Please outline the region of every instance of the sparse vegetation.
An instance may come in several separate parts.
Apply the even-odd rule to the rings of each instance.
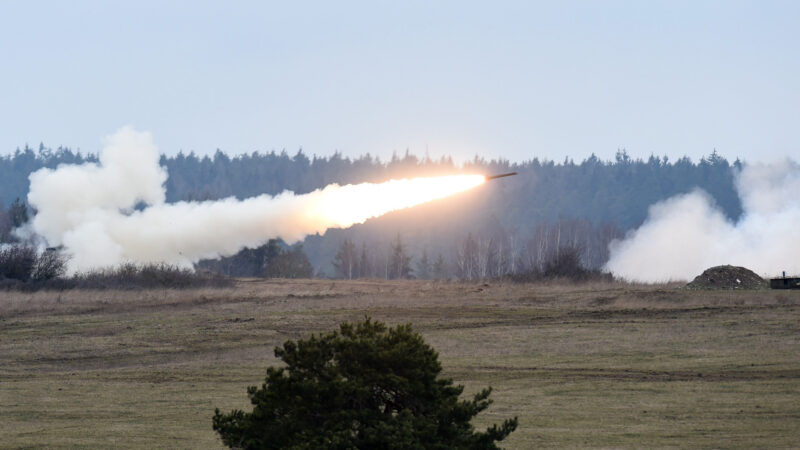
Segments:
[[[112,268],[93,271],[76,275],[65,282],[71,283],[73,288],[90,289],[180,289],[206,287],[219,287],[230,286],[234,283],[232,279],[204,271],[196,271],[188,268],[167,264],[140,264],[128,263]]]
[[[33,280],[40,282],[45,281],[52,280],[63,277],[66,272],[67,259],[58,251],[54,249],[47,249],[38,255],[32,276]]]
[[[581,259],[582,249],[578,246],[572,246],[570,247],[562,247],[555,250],[544,263],[542,271],[542,276],[546,278],[557,278],[561,277],[573,280],[579,280],[586,279],[591,272],[581,265]]]
[[[205,287],[223,287],[232,285],[234,280],[213,273],[166,264],[139,264],[129,263],[110,268],[80,273],[65,277],[67,259],[56,250],[49,249],[43,252],[38,252],[32,247],[21,245],[11,245],[0,250],[0,288],[8,290],[34,291],[41,290],[88,289],[181,289]]]
[[[540,268],[533,268],[523,272],[510,275],[508,278],[514,281],[521,282],[532,282],[558,279],[573,282],[606,281],[613,281],[613,276],[598,269],[589,269],[585,267],[582,262],[582,256],[584,249],[578,245],[560,247],[551,251],[543,261]]]
[[[56,250],[48,249],[40,253],[33,247],[21,244],[13,244],[0,248],[0,287],[11,288],[34,289],[46,286],[64,275],[66,268],[66,258]]]
[[[4,279],[25,282],[31,279],[37,262],[37,254],[35,249],[29,246],[15,245],[11,245],[4,248],[0,249],[0,280]]]
[[[269,278],[284,278],[288,279],[305,278],[312,278],[314,269],[308,258],[303,251],[301,243],[289,248],[283,248],[267,262],[264,271],[264,277]]]

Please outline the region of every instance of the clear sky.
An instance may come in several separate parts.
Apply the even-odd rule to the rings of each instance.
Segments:
[[[699,157],[717,149],[724,157],[754,160],[800,155],[800,1],[481,1],[249,1],[66,1],[0,0],[0,154],[30,143],[97,151],[102,138],[127,123],[151,132],[162,151],[171,155],[181,149],[207,155],[219,148],[231,153],[303,148],[308,154],[328,155],[338,150],[351,157],[367,152],[384,157],[407,150],[436,157],[449,153],[461,161],[476,154],[519,161],[537,156],[561,161],[567,155],[579,160],[593,153],[610,159],[620,147],[633,156],[663,155]]]

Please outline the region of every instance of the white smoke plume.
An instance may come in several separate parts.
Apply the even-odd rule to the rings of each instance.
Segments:
[[[150,134],[125,127],[107,138],[97,164],[63,165],[54,170],[43,169],[31,174],[28,201],[38,212],[23,233],[43,238],[49,246],[62,246],[70,256],[69,271],[74,272],[115,265],[124,262],[165,262],[188,266],[200,259],[230,255],[245,247],[258,246],[270,238],[279,237],[290,243],[332,227],[346,227],[386,213],[457,193],[483,183],[486,179],[481,175],[456,175],[341,186],[334,184],[301,196],[287,191],[276,196],[263,195],[243,200],[229,198],[217,201],[165,203],[166,170],[159,165],[159,152]]]
[[[690,280],[709,267],[728,264],[746,267],[763,276],[774,276],[783,272],[800,274],[800,234],[797,227],[800,222],[800,167],[794,162],[786,161],[781,163],[747,165],[736,176],[736,188],[742,203],[743,213],[737,222],[729,221],[707,194],[700,190],[677,196],[651,206],[647,220],[640,228],[628,234],[624,240],[613,242],[610,246],[610,259],[604,268],[620,277],[633,281],[656,282],[675,280]]]

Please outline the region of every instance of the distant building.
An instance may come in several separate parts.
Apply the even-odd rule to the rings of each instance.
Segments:
[[[796,277],[786,277],[786,273],[784,272],[782,277],[778,278],[774,278],[770,279],[770,287],[773,289],[800,289],[800,278]]]

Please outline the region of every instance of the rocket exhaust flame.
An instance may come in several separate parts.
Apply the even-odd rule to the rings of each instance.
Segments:
[[[306,194],[299,195],[286,191],[275,196],[263,195],[242,200],[228,198],[216,201],[165,203],[166,170],[159,165],[159,153],[149,134],[124,128],[107,138],[98,164],[64,165],[54,170],[44,168],[30,175],[29,202],[38,212],[29,225],[17,234],[41,237],[50,246],[62,246],[72,256],[69,269],[73,272],[114,265],[124,262],[166,262],[187,266],[201,259],[233,254],[242,248],[257,246],[271,238],[279,237],[290,243],[333,227],[347,227],[387,213],[449,196],[483,184],[488,179],[482,175],[460,175],[419,178],[341,186],[333,184]],[[147,205],[143,210],[133,210],[140,203]]]
[[[480,175],[453,175],[447,176],[392,180],[382,183],[365,183],[345,186],[331,185],[323,189],[319,198],[307,212],[311,216],[316,215],[320,221],[333,223],[338,227],[346,227],[356,223],[362,223],[370,218],[379,216],[389,212],[414,206],[430,201],[446,197],[469,189],[484,183],[486,179]]]

